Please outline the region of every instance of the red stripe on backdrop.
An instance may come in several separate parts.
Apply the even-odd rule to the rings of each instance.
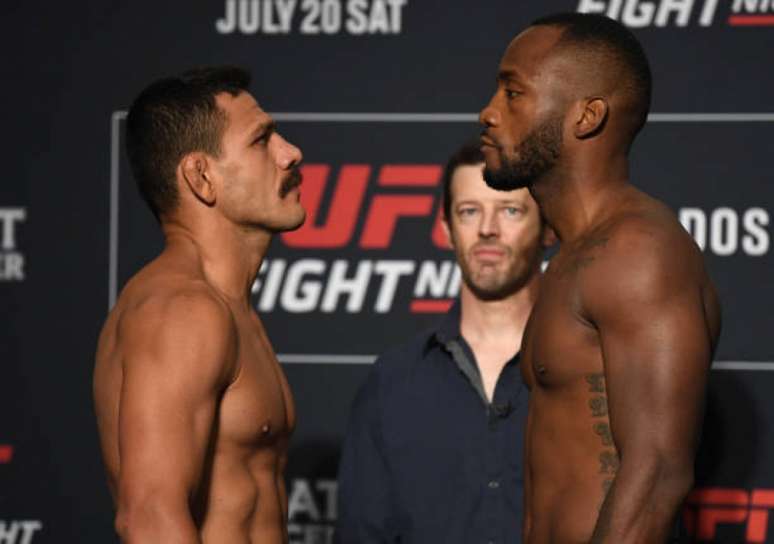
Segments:
[[[13,455],[13,447],[9,445],[0,445],[0,464],[10,463],[12,459]]]
[[[440,179],[442,170],[440,165],[385,165],[380,172],[379,180],[379,184],[385,186],[435,186]]]
[[[750,15],[746,16],[738,15],[729,16],[729,24],[732,26],[774,26],[774,15]]]
[[[454,301],[450,299],[444,299],[440,300],[436,299],[416,299],[411,302],[410,309],[410,313],[445,313],[450,309]]]

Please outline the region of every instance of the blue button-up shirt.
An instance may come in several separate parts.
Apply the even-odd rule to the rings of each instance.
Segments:
[[[338,525],[335,541],[342,544],[393,543],[442,544],[520,544],[523,504],[523,446],[528,394],[521,378],[517,355],[507,362],[497,382],[492,403],[488,402],[472,350],[461,335],[459,307],[455,305],[436,329],[386,353],[379,358],[354,402],[339,471]]]

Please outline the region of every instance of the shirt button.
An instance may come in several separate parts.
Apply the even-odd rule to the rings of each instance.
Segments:
[[[488,483],[488,487],[491,489],[495,489],[499,488],[499,483],[497,480],[493,480]]]

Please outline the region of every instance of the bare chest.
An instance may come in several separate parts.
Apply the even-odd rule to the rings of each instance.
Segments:
[[[295,426],[295,411],[292,395],[286,378],[263,328],[257,316],[237,318],[239,337],[239,345],[237,377],[224,393],[220,404],[219,425],[219,434],[221,438],[235,445],[252,450],[256,448],[267,447],[278,442],[286,443]]]
[[[588,374],[602,372],[603,365],[598,334],[593,324],[584,317],[583,298],[577,275],[588,257],[581,252],[566,256],[556,256],[544,276],[540,293],[524,332],[522,370],[525,381],[530,388],[537,387],[548,390],[561,389],[582,383]]]

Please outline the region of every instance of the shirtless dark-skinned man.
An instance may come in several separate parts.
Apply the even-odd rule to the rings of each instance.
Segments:
[[[537,20],[510,43],[500,61],[496,92],[480,114],[487,183],[498,190],[527,186],[560,240],[560,248],[545,273],[542,286],[524,334],[522,373],[531,392],[525,443],[525,543],[662,543],[669,540],[678,511],[693,482],[693,465],[703,416],[706,383],[720,327],[720,305],[698,248],[667,207],[629,184],[628,151],[645,122],[650,105],[651,75],[646,55],[633,35],[619,23],[597,14],[559,14]]]
[[[93,383],[98,426],[109,485],[117,508],[115,527],[123,542],[177,544],[200,543],[287,543],[287,499],[283,478],[288,441],[296,419],[290,390],[262,325],[249,300],[251,288],[273,233],[300,227],[306,215],[299,201],[301,151],[278,135],[273,122],[247,90],[250,75],[235,67],[203,68],[153,83],[133,102],[127,117],[127,150],[141,193],[161,224],[166,243],[162,253],[130,279],[108,317],[99,339]]]

